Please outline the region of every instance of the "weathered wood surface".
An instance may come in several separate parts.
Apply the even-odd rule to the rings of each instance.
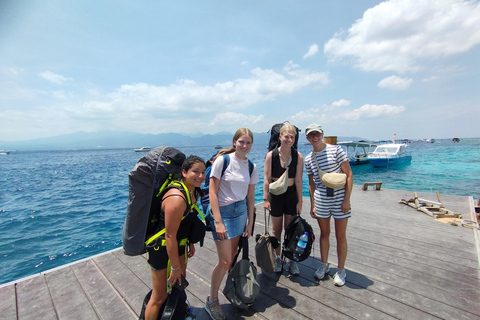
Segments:
[[[321,281],[314,280],[313,274],[319,263],[318,240],[314,246],[313,256],[301,263],[299,276],[264,274],[260,269],[258,278],[262,290],[250,312],[233,308],[221,294],[221,304],[229,319],[480,319],[480,274],[474,230],[442,223],[398,202],[412,192],[385,189],[369,192],[362,191],[362,186],[355,186],[352,198],[353,215],[349,222],[348,231],[347,284],[340,288],[333,286],[332,278],[336,270],[336,243],[332,224],[330,256],[331,269],[328,277]],[[144,297],[151,285],[150,272],[144,257],[127,257],[118,249],[73,264],[8,284],[0,286],[0,319],[137,319]],[[196,256],[189,261],[187,275],[190,285],[187,289],[189,300],[199,320],[210,319],[202,307],[209,292],[210,273],[217,260],[214,242],[208,234],[204,248],[197,248]],[[443,195],[442,202],[449,208],[470,217],[469,198]],[[314,227],[318,239],[318,224],[308,215],[309,201],[305,197],[303,215]],[[263,210],[259,205],[255,233],[263,232],[264,227]],[[250,238],[250,256],[254,262],[254,241]],[[428,199],[432,194],[423,194]]]

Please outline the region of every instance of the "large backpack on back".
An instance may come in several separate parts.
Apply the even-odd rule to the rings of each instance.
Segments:
[[[289,123],[290,122],[286,121],[282,123],[278,123],[272,126],[273,127],[269,130],[270,134],[270,138],[269,142],[268,151],[272,150],[276,147],[280,146],[279,136],[280,134],[280,130],[285,123]],[[302,131],[295,126],[293,127],[296,129],[297,133],[295,137],[295,141],[293,146],[295,150],[298,150],[297,147],[298,146],[299,134]]]
[[[295,249],[300,238],[307,231],[308,239],[307,245],[305,248],[301,256],[295,261],[302,261],[306,259],[310,256],[311,251],[315,238],[313,230],[311,226],[302,217],[298,215],[287,227],[285,231],[284,238],[282,256],[289,259],[294,260],[294,255]]]
[[[122,233],[122,241],[125,254],[133,256],[145,253],[145,244],[146,236],[154,231],[156,227],[155,213],[159,212],[161,203],[161,199],[155,196],[171,182],[173,177],[181,173],[181,167],[186,157],[182,152],[172,147],[160,146],[152,150],[139,159],[134,168],[129,174],[129,194],[127,204],[127,211]]]

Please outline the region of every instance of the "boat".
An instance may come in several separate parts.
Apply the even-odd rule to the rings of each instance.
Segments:
[[[0,150],[0,155],[7,155],[11,152],[10,151],[4,150]]]
[[[149,147],[140,147],[142,148],[132,149],[136,152],[144,152],[149,151],[152,149]]]
[[[454,138],[453,137],[452,142],[456,143],[460,142],[460,139],[458,138]]]
[[[224,147],[221,145],[215,145],[215,147],[213,148],[217,149],[221,149]]]
[[[394,143],[392,144],[384,144],[378,145],[374,151],[368,154],[367,159],[369,160],[373,167],[399,167],[405,165],[407,165],[411,163],[412,156],[407,153],[406,149],[407,145],[403,143],[398,144]]]
[[[366,141],[344,141],[336,143],[343,147],[349,159],[349,163],[351,166],[362,165],[370,163],[370,162],[367,158],[368,154],[373,150],[371,149],[376,147],[376,144],[371,143]]]

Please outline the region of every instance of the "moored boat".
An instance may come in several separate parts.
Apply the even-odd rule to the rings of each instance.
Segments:
[[[374,151],[368,154],[367,159],[369,160],[373,167],[399,167],[405,165],[407,165],[411,163],[412,156],[407,153],[406,149],[407,145],[402,143],[403,144],[386,144],[378,145]]]
[[[370,162],[367,158],[368,154],[370,153],[372,148],[376,147],[376,144],[371,143],[364,141],[344,141],[342,142],[338,142],[337,144],[344,147],[344,151],[345,151],[349,160],[349,164],[352,166],[368,164]]]
[[[140,147],[142,148],[132,149],[136,152],[144,152],[149,151],[152,149],[149,147]]]

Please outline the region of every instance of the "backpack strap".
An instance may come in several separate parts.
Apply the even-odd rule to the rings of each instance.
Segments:
[[[229,154],[224,154],[222,155],[223,159],[223,166],[222,170],[221,177],[223,176],[230,162],[230,159]],[[251,176],[253,172],[254,168],[254,166],[253,162],[249,159],[248,158],[249,171],[249,175]]]

